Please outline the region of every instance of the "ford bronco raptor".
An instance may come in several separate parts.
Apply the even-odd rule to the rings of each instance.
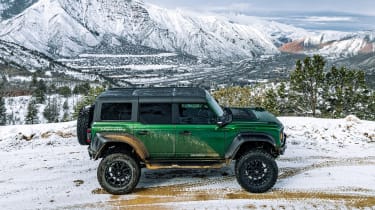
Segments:
[[[260,108],[222,108],[206,90],[198,88],[118,88],[108,90],[99,95],[92,106],[84,107],[80,112],[77,123],[77,133],[79,144],[88,145],[88,150],[90,157],[96,160],[102,158],[97,170],[97,177],[100,184],[106,191],[112,194],[124,194],[132,192],[139,180],[142,166],[150,169],[173,168],[219,168],[235,161],[234,169],[238,183],[247,191],[255,193],[265,192],[274,186],[278,176],[278,169],[275,158],[284,153],[286,146],[286,138],[283,131],[283,125],[270,113]]]

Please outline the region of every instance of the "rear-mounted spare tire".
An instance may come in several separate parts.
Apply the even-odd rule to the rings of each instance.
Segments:
[[[87,106],[82,108],[79,113],[77,121],[77,135],[78,141],[80,145],[89,145],[89,143],[87,140],[87,131],[90,127],[93,117],[94,105],[90,105],[92,106]]]

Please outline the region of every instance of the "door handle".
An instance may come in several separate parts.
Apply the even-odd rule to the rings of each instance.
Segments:
[[[149,131],[144,131],[146,130],[142,131],[138,131],[137,134],[140,135],[148,135],[149,133]]]
[[[189,131],[183,131],[178,134],[183,135],[187,136],[193,134]]]

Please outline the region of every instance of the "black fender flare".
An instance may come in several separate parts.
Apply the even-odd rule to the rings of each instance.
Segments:
[[[142,161],[143,161],[149,158],[149,154],[143,142],[131,135],[127,133],[113,133],[108,132],[104,133],[97,133],[95,137],[96,138],[91,144],[89,150],[91,150],[92,158],[96,160],[97,159],[101,156],[105,149],[107,144],[114,143],[126,144],[131,147]]]
[[[260,133],[244,132],[246,133],[241,133],[236,136],[233,140],[231,145],[228,148],[226,152],[225,157],[228,161],[228,159],[233,159],[243,144],[249,142],[263,142],[272,145],[275,149],[276,145],[274,138],[270,135],[265,133]]]

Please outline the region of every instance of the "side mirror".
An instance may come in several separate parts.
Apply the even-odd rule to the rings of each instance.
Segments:
[[[217,124],[219,127],[223,127],[228,124],[232,122],[233,116],[232,118],[232,113],[229,108],[224,108],[224,115],[220,117],[218,117]]]

